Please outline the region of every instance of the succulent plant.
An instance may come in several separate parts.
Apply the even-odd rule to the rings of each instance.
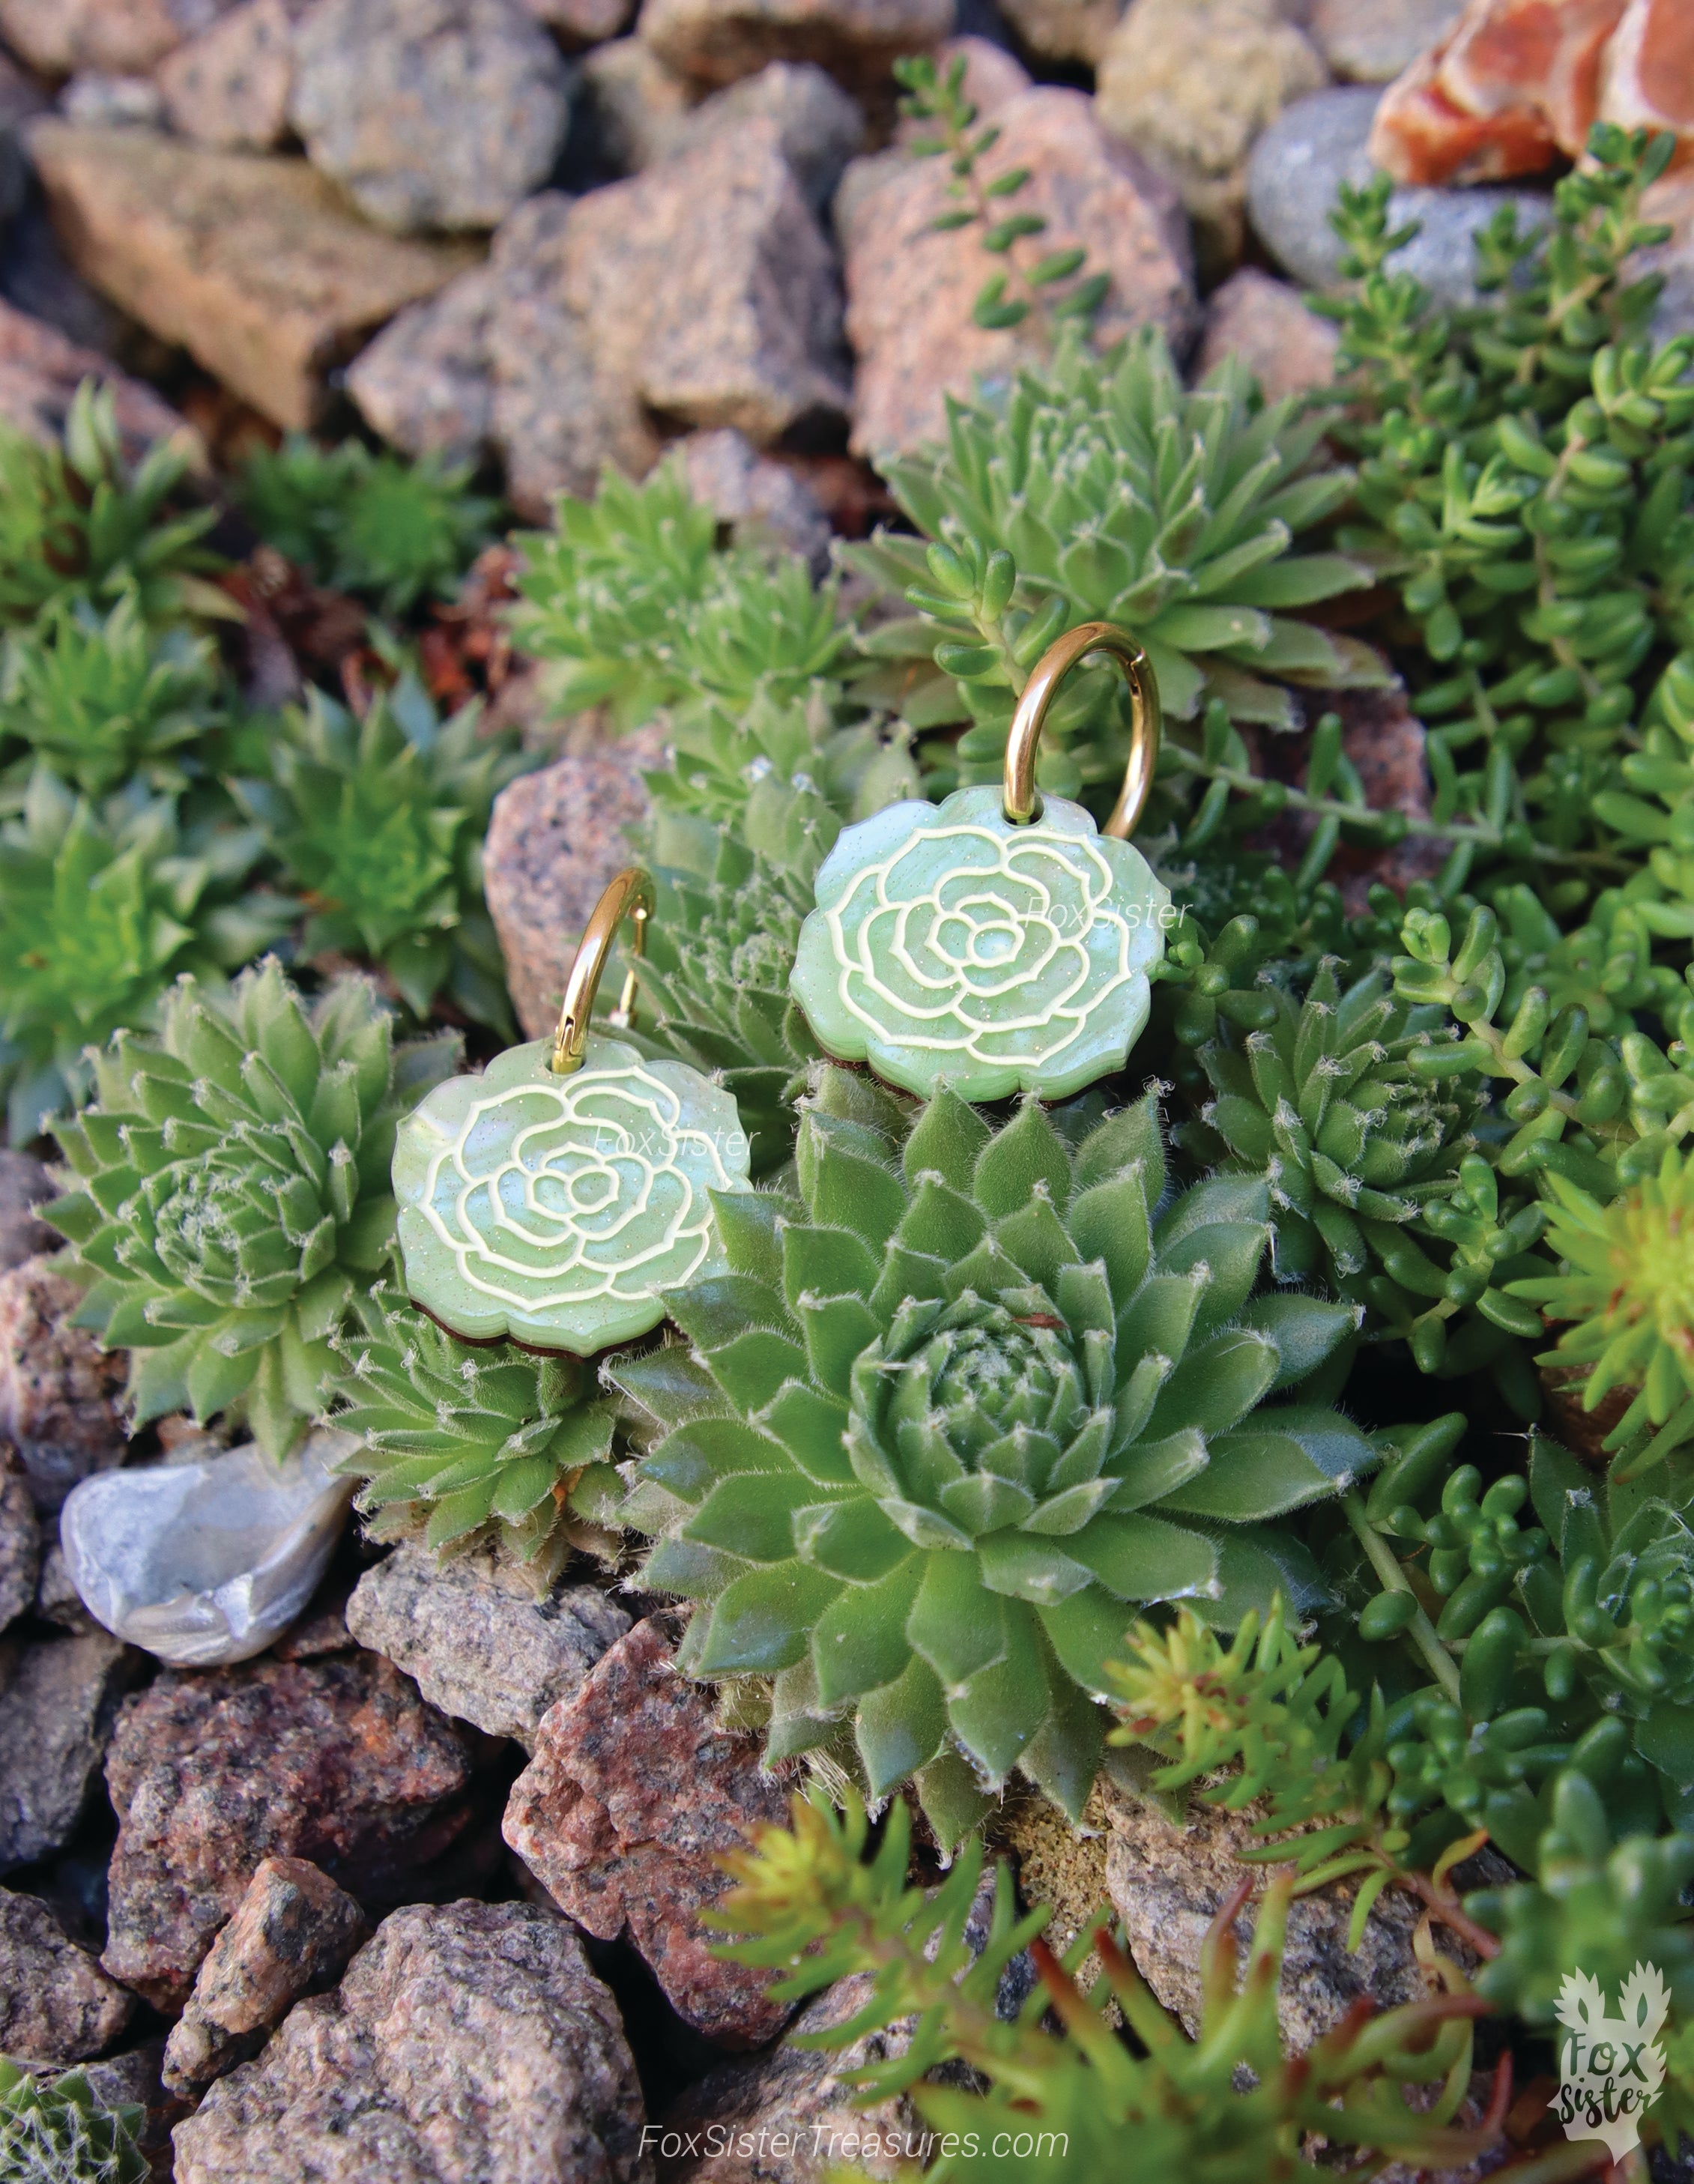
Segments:
[[[359,1439],[342,1467],[367,1480],[357,1500],[379,1537],[394,1536],[421,1525],[426,1545],[437,1551],[485,1532],[548,1585],[573,1546],[600,1547],[622,1486],[610,1463],[616,1406],[599,1397],[591,1368],[562,1353],[536,1353],[509,1342],[474,1346],[460,1341],[408,1302],[403,1289],[386,1280],[354,1297],[351,1319],[330,1340],[335,1361],[327,1390],[332,1422]]]
[[[930,543],[886,535],[844,557],[908,599],[918,617],[869,632],[865,647],[879,666],[856,685],[866,696],[898,705],[915,729],[969,721],[955,751],[937,754],[937,789],[996,779],[1014,701],[1039,655],[1062,631],[1088,620],[1118,621],[1146,647],[1167,716],[1186,721],[1215,695],[1234,717],[1290,728],[1299,721],[1286,682],[1332,688],[1382,679],[1381,665],[1362,648],[1288,615],[1370,582],[1362,565],[1331,553],[1291,553],[1291,545],[1347,498],[1351,473],[1319,466],[1323,425],[1290,400],[1255,408],[1251,379],[1234,358],[1186,393],[1161,335],[1149,329],[1103,361],[1068,343],[1045,372],[1023,370],[1003,401],[951,402],[947,445],[889,463],[886,474],[904,512]],[[1121,776],[1128,742],[1127,714],[1116,674],[1075,677],[1049,717],[1044,783],[1062,795]]]
[[[144,2184],[151,2168],[137,2142],[144,2112],[136,2104],[109,2109],[98,2103],[82,2070],[64,2071],[47,2082],[0,2056],[0,2184]]]
[[[1417,1248],[1408,1249],[1401,1232],[1427,1199],[1446,1194],[1467,1145],[1470,1106],[1413,1071],[1408,1059],[1445,1019],[1436,1006],[1415,1007],[1398,1000],[1385,974],[1373,971],[1344,986],[1339,959],[1322,958],[1302,998],[1269,976],[1245,993],[1223,991],[1208,1012],[1203,990],[1178,1033],[1210,1030],[1194,1051],[1213,1095],[1203,1104],[1192,1150],[1203,1157],[1221,1147],[1230,1165],[1267,1176],[1275,1228],[1273,1259],[1279,1279],[1323,1279],[1333,1293],[1364,1297],[1360,1277],[1385,1265],[1391,1281],[1396,1263],[1424,1286]],[[1408,1297],[1396,1318],[1416,1309]]]
[[[87,795],[104,795],[138,777],[154,790],[176,791],[185,785],[195,745],[214,733],[220,711],[216,659],[210,644],[181,627],[159,632],[143,617],[134,593],[127,593],[103,617],[86,601],[59,600],[43,610],[35,626],[10,634],[0,655],[0,761],[16,750],[5,777],[20,788],[38,761]]]
[[[237,488],[243,510],[264,540],[319,580],[377,601],[386,614],[404,615],[430,593],[449,593],[488,539],[499,503],[471,493],[470,465],[450,465],[432,453],[411,461],[351,439],[324,449],[302,434],[290,434],[278,449],[260,451],[251,459]]]
[[[1080,1812],[1100,1760],[1104,1663],[1119,1652],[1133,1602],[1185,1597],[1230,1623],[1279,1585],[1309,1599],[1310,1569],[1268,1522],[1329,1493],[1374,1460],[1370,1443],[1339,1415],[1294,1402],[1258,1411],[1266,1396],[1293,1389],[1352,1331],[1355,1309],[1297,1295],[1252,1299],[1268,1238],[1267,1189],[1260,1178],[1223,1178],[1183,1192],[1156,1223],[1166,1164],[1153,1099],[1101,1120],[1098,1098],[1049,1118],[1030,1100],[999,1131],[945,1090],[917,1115],[870,1082],[826,1067],[804,1106],[796,1151],[799,1192],[716,1195],[730,1276],[671,1295],[671,1311],[694,1349],[613,1366],[609,1377],[668,1429],[642,1463],[625,1519],[659,1537],[643,1582],[698,1602],[681,1661],[701,1678],[772,1677],[771,1758],[851,1737],[873,1796],[913,1775],[939,1834],[954,1839],[980,1810],[980,1789],[1020,1768],[1073,1815]]]
[[[53,1202],[47,1217],[70,1239],[90,1287],[81,1318],[109,1346],[131,1351],[127,1398],[137,1424],[184,1407],[203,1421],[220,1412],[242,1415],[264,1447],[281,1457],[320,1411],[333,1335],[359,1287],[382,1266],[393,1240],[395,1211],[388,1172],[398,1116],[454,1066],[457,1042],[444,1036],[396,1047],[390,1019],[367,981],[343,980],[309,1006],[270,959],[240,977],[226,996],[182,982],[168,998],[158,1036],[122,1032],[94,1061],[95,1100],[56,1133],[79,1187]]]
[[[270,944],[291,922],[295,906],[287,898],[244,889],[263,847],[253,830],[181,826],[172,800],[148,797],[141,783],[98,805],[76,794],[40,765],[25,789],[19,816],[0,829],[0,1081],[9,1088],[9,1128],[14,1143],[36,1136],[47,1117],[80,1099],[89,1078],[84,1049],[121,1028],[150,1022],[170,981],[184,972],[215,980]]]
[[[515,736],[481,737],[474,702],[443,723],[421,686],[404,674],[392,691],[376,694],[362,721],[317,690],[287,716],[268,749],[269,778],[240,777],[230,785],[242,807],[264,831],[285,871],[313,906],[302,943],[307,954],[350,955],[376,965],[419,1017],[443,994],[468,1017],[514,1036],[501,954],[482,897],[482,847],[494,795],[521,771],[540,761],[517,749]]]
[[[131,591],[149,620],[187,614],[229,617],[236,612],[228,597],[205,579],[223,564],[199,543],[216,519],[209,509],[172,515],[168,508],[189,470],[188,454],[176,441],[159,443],[133,467],[125,458],[110,393],[86,380],[78,388],[65,421],[63,444],[44,445],[10,423],[0,424],[0,623],[26,623],[54,601],[83,598],[103,608]]]

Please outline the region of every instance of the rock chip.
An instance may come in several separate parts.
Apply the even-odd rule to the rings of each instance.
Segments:
[[[1208,302],[1204,334],[1194,365],[1194,376],[1200,380],[1229,356],[1239,356],[1253,373],[1268,400],[1315,391],[1333,383],[1339,329],[1309,309],[1294,288],[1255,268],[1244,266],[1218,288]]]
[[[120,75],[145,75],[180,43],[205,29],[220,13],[226,0],[0,0],[0,38],[29,65],[51,78],[69,75],[81,69]]]
[[[739,432],[728,428],[688,435],[666,453],[679,464],[688,491],[696,500],[710,508],[737,543],[766,543],[804,557],[820,577],[827,568],[832,529],[817,495],[791,468],[761,454]]]
[[[591,1933],[608,1941],[627,1930],[678,2014],[708,2037],[735,2048],[759,2045],[776,2033],[788,2009],[769,1997],[770,1975],[714,1958],[698,1915],[730,1886],[714,1858],[741,1844],[755,1824],[784,1819],[787,1797],[778,1784],[761,1772],[756,1740],[721,1728],[708,1693],[675,1671],[672,1646],[659,1618],[648,1618],[608,1652],[575,1696],[556,1704],[540,1724],[535,1758],[514,1786],[504,1819],[504,1838],[558,1904]]]
[[[93,131],[52,121],[34,127],[30,142],[59,231],[78,272],[163,339],[184,345],[207,370],[282,428],[307,429],[329,399],[325,376],[398,309],[440,287],[471,261],[465,246],[387,237],[353,214],[332,183],[304,161],[221,151],[135,131]]]
[[[47,1514],[57,1510],[76,1479],[121,1462],[125,1438],[117,1405],[126,1373],[126,1354],[102,1350],[90,1334],[70,1323],[83,1301],[84,1290],[44,1256],[24,1260],[0,1276],[0,1436],[13,1442],[22,1459],[38,1509]]]
[[[0,1890],[0,2053],[31,2062],[69,2063],[94,2056],[119,2036],[135,2011],[135,1997],[106,1977],[94,1957],[68,1937],[49,1906],[34,1896]]]
[[[884,86],[892,61],[902,55],[933,47],[950,34],[954,26],[955,0],[643,0],[636,33],[667,65],[683,76],[720,86],[755,73],[772,60],[816,61],[850,85],[867,91]]]
[[[294,25],[303,10],[298,0],[245,0],[211,27],[171,53],[157,70],[156,81],[170,126],[179,134],[217,148],[259,151],[272,150],[287,133],[287,103],[293,83]]]
[[[1195,226],[1196,250],[1203,268],[1223,269],[1239,260],[1245,236],[1247,156],[1259,135],[1291,101],[1323,86],[1328,75],[1321,58],[1302,33],[1283,19],[1273,0],[1133,0],[1101,55],[1096,107],[1106,129],[1132,144],[1173,181]]]
[[[59,440],[76,388],[91,376],[110,394],[124,448],[135,458],[157,440],[175,437],[198,444],[188,425],[152,388],[125,374],[103,354],[80,344],[59,328],[0,299],[0,416],[46,444]],[[27,1217],[27,1201],[14,1195],[13,1168],[0,1169],[0,1266],[14,1267],[26,1256],[55,1250],[62,1240],[43,1224]],[[0,1160],[20,1165],[24,1176],[39,1165],[24,1155],[8,1152]]]
[[[288,112],[314,164],[338,182],[370,220],[394,233],[492,228],[548,178],[570,119],[570,75],[556,44],[519,0],[319,0],[294,36],[294,74]]]
[[[502,948],[513,1005],[527,1038],[542,1038],[554,1029],[579,936],[605,885],[632,857],[626,830],[648,816],[651,804],[641,777],[663,764],[665,732],[655,724],[624,737],[599,737],[542,770],[520,777],[496,798],[484,851],[484,890]]]
[[[30,1642],[0,1641],[0,1874],[34,1863],[64,1847],[75,1831],[110,1738],[122,1691],[131,1678],[139,1658],[103,1631]]]
[[[1451,29],[1462,10],[1464,0],[1315,0],[1309,20],[1309,34],[1331,71],[1340,78],[1363,83],[1385,83],[1401,74],[1424,50]]]
[[[40,1529],[27,1474],[13,1452],[0,1446],[0,1631],[3,1630],[35,1602],[42,1559]]]
[[[857,359],[851,444],[861,454],[908,451],[945,430],[945,393],[968,393],[976,375],[1002,377],[1035,344],[972,323],[972,307],[984,280],[983,248],[973,231],[936,234],[932,223],[950,204],[943,161],[917,166],[898,148],[850,167],[835,203],[845,259],[848,337]],[[989,177],[1023,166],[1033,176],[1015,206],[1047,217],[1050,230],[1028,244],[1035,255],[1075,244],[1087,248],[1089,268],[1109,274],[1112,287],[1095,323],[1102,342],[1113,341],[1140,324],[1158,324],[1179,347],[1185,343],[1197,310],[1183,222],[1171,191],[1134,152],[1101,129],[1091,102],[1075,91],[1039,86],[1008,98],[992,113],[1001,134],[985,170]]]
[[[221,2080],[175,2135],[177,2184],[264,2184],[308,2176],[322,2184],[467,2184],[471,2178],[499,2184],[650,2184],[652,2168],[642,2148],[643,2107],[635,2071],[612,1996],[588,1968],[580,1941],[565,1919],[532,1904],[460,1902],[437,1907],[411,1905],[388,1916],[333,1993],[297,2003],[260,2058]]]
[[[822,69],[811,63],[774,61],[758,72],[712,95],[689,113],[678,130],[674,149],[681,151],[717,137],[733,137],[751,123],[766,120],[775,124],[779,148],[813,211],[822,216],[849,162],[862,148],[866,126],[861,109]]]
[[[1075,61],[1097,67],[1123,13],[1123,0],[1002,0],[1000,10],[1023,50],[1044,61]]]
[[[333,1982],[369,1930],[360,1906],[309,1860],[287,1856],[262,1860],[239,1903],[201,1964],[184,2014],[170,2035],[164,2056],[164,2082],[178,2092],[196,2092],[257,2050],[266,2033],[303,1995]]]
[[[464,1736],[419,1699],[414,1686],[385,1661],[359,1653],[304,1663],[265,1662],[201,1674],[168,1673],[125,1706],[114,1737],[106,1776],[120,1826],[109,1869],[109,1938],[103,1961],[109,1972],[167,2010],[181,2009],[214,1935],[237,1908],[259,1864],[268,1856],[309,1858],[361,1896],[388,1887],[396,1873],[426,1864],[463,1830],[471,1761]]]
[[[1336,86],[1293,103],[1261,136],[1248,162],[1247,198],[1251,226],[1273,257],[1299,282],[1324,291],[1340,286],[1341,244],[1327,223],[1341,181],[1362,185],[1374,170],[1368,140],[1378,97],[1373,87]],[[1414,275],[1443,305],[1476,301],[1473,239],[1505,203],[1517,207],[1521,231],[1546,223],[1546,202],[1526,192],[1493,189],[1457,192],[1401,187],[1390,199],[1390,219],[1394,226],[1417,220],[1422,232],[1391,260],[1393,270]]]
[[[357,1642],[386,1657],[413,1680],[428,1702],[495,1736],[515,1738],[532,1752],[540,1719],[556,1702],[575,1693],[594,1663],[630,1627],[631,1617],[596,1586],[557,1584],[538,1602],[528,1579],[488,1548],[440,1562],[422,1546],[404,1546],[363,1574],[347,1603],[347,1626]]]

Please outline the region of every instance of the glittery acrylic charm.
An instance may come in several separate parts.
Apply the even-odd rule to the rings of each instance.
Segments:
[[[1168,893],[1128,840],[1151,784],[1159,734],[1156,690],[1140,648],[1109,624],[1088,624],[1058,640],[1032,673],[1008,737],[1005,786],[960,789],[939,805],[906,800],[844,832],[817,874],[816,905],[803,926],[790,989],[822,1046],[839,1060],[866,1061],[885,1080],[926,1096],[945,1083],[967,1100],[989,1100],[1022,1091],[1063,1099],[1123,1066],[1150,1012],[1150,972],[1162,957],[1173,914]],[[1107,652],[1123,669],[1133,694],[1134,735],[1123,792],[1104,833],[1080,805],[1034,794],[1034,762],[1042,722],[1059,682],[1072,666],[1090,651]]]
[[[532,1347],[587,1355],[648,1332],[665,1318],[661,1292],[724,1268],[709,1192],[747,1187],[749,1146],[733,1096],[682,1062],[644,1060],[632,1046],[588,1029],[595,989],[610,940],[626,911],[635,919],[638,956],[652,900],[651,881],[632,868],[611,883],[590,922],[573,968],[556,1037],[507,1050],[482,1075],[458,1077],[437,1086],[400,1125],[392,1169],[409,1295],[449,1331],[471,1341],[509,1338]],[[636,976],[632,972],[613,1022],[631,1021]]]

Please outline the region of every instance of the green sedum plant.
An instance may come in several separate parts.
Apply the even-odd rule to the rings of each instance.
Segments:
[[[150,1024],[171,981],[185,973],[215,982],[276,939],[294,915],[291,900],[247,887],[262,850],[253,830],[181,824],[170,798],[149,798],[140,781],[98,804],[77,794],[45,766],[37,766],[25,789],[17,817],[0,827],[0,1081],[8,1091],[8,1128],[14,1142],[25,1142],[43,1129],[48,1117],[79,1102],[90,1080],[86,1050],[122,1028]]]
[[[0,2058],[0,2184],[144,2184],[151,2168],[137,2142],[144,2112],[136,2104],[110,2109],[98,2103],[83,2070],[64,2071],[47,2083],[4,2058]]]
[[[402,1288],[387,1280],[354,1297],[350,1318],[329,1340],[335,1359],[327,1388],[332,1421],[359,1440],[343,1467],[365,1480],[357,1505],[374,1519],[378,1537],[400,1536],[421,1525],[425,1544],[437,1552],[486,1535],[533,1573],[539,1589],[550,1585],[574,1547],[601,1548],[609,1543],[605,1524],[622,1490],[610,1462],[616,1407],[599,1396],[591,1370],[566,1353],[534,1353],[507,1342],[477,1346],[459,1340],[410,1304]]]
[[[420,1017],[442,996],[471,1019],[515,1036],[499,944],[482,898],[482,847],[495,794],[535,760],[518,749],[515,735],[479,736],[479,708],[470,704],[443,723],[421,684],[404,674],[392,690],[375,694],[361,720],[315,689],[287,716],[267,748],[268,777],[239,777],[230,785],[242,809],[265,833],[284,872],[311,905],[302,942],[307,955],[351,956],[376,966]]]
[[[188,453],[177,441],[159,441],[137,465],[125,456],[110,393],[89,380],[79,386],[66,418],[62,442],[45,445],[10,423],[0,424],[0,624],[26,624],[54,603],[84,599],[103,610],[131,593],[149,621],[188,616],[230,617],[235,610],[228,597],[208,579],[223,563],[201,543],[215,520],[210,509],[173,514],[170,508],[189,471]]]
[[[796,1148],[797,1191],[715,1197],[732,1273],[668,1299],[692,1350],[614,1366],[611,1379],[666,1429],[640,1467],[625,1521],[658,1537],[643,1582],[699,1602],[680,1659],[688,1672],[709,1679],[771,1678],[770,1758],[830,1744],[847,1750],[877,1797],[911,1776],[939,1836],[955,1841],[982,1811],[982,1792],[1019,1769],[1076,1816],[1100,1763],[1104,1663],[1120,1646],[1131,1602],[1189,1596],[1229,1621],[1281,1585],[1303,1591],[1300,1552],[1268,1527],[1370,1467],[1371,1444],[1329,1409],[1266,1397],[1294,1391],[1353,1331],[1355,1308],[1294,1295],[1254,1298],[1268,1234],[1262,1180],[1234,1177],[1190,1187],[1158,1217],[1165,1156],[1152,1100],[1107,1117],[1087,1100],[1050,1121],[1032,1100],[999,1129],[946,1091],[917,1113],[866,1081],[827,1067],[804,1106]]]
[[[391,1020],[367,982],[344,980],[308,1005],[272,959],[242,974],[226,996],[182,982],[167,999],[159,1034],[121,1033],[93,1060],[94,1100],[56,1132],[77,1186],[52,1204],[49,1218],[71,1241],[89,1291],[80,1317],[109,1346],[131,1351],[128,1400],[137,1424],[183,1408],[202,1422],[221,1412],[244,1418],[260,1446],[281,1457],[321,1411],[335,1334],[359,1289],[386,1262],[396,1218],[388,1171],[398,1115],[454,1067],[457,1043],[447,1035],[397,1046]]]

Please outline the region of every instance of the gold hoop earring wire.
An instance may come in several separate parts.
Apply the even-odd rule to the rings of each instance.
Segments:
[[[1162,712],[1156,677],[1142,649],[1123,629],[1106,621],[1083,624],[1058,638],[1043,655],[1031,674],[1015,712],[1008,737],[1005,761],[1003,807],[1006,819],[1017,825],[1028,824],[1040,815],[1041,803],[1035,784],[1035,764],[1043,724],[1060,684],[1071,669],[1089,653],[1106,654],[1119,668],[1131,694],[1131,747],[1122,788],[1112,813],[1101,831],[1107,837],[1127,841],[1139,821],[1151,789],[1161,742]]]
[[[616,933],[627,915],[634,925],[633,955],[616,1009],[608,1021],[621,1028],[632,1025],[638,989],[637,965],[644,955],[647,923],[654,912],[655,894],[653,878],[645,869],[634,866],[620,872],[605,889],[587,925],[567,981],[549,1065],[554,1074],[571,1074],[582,1066],[590,1019],[603,971]]]

